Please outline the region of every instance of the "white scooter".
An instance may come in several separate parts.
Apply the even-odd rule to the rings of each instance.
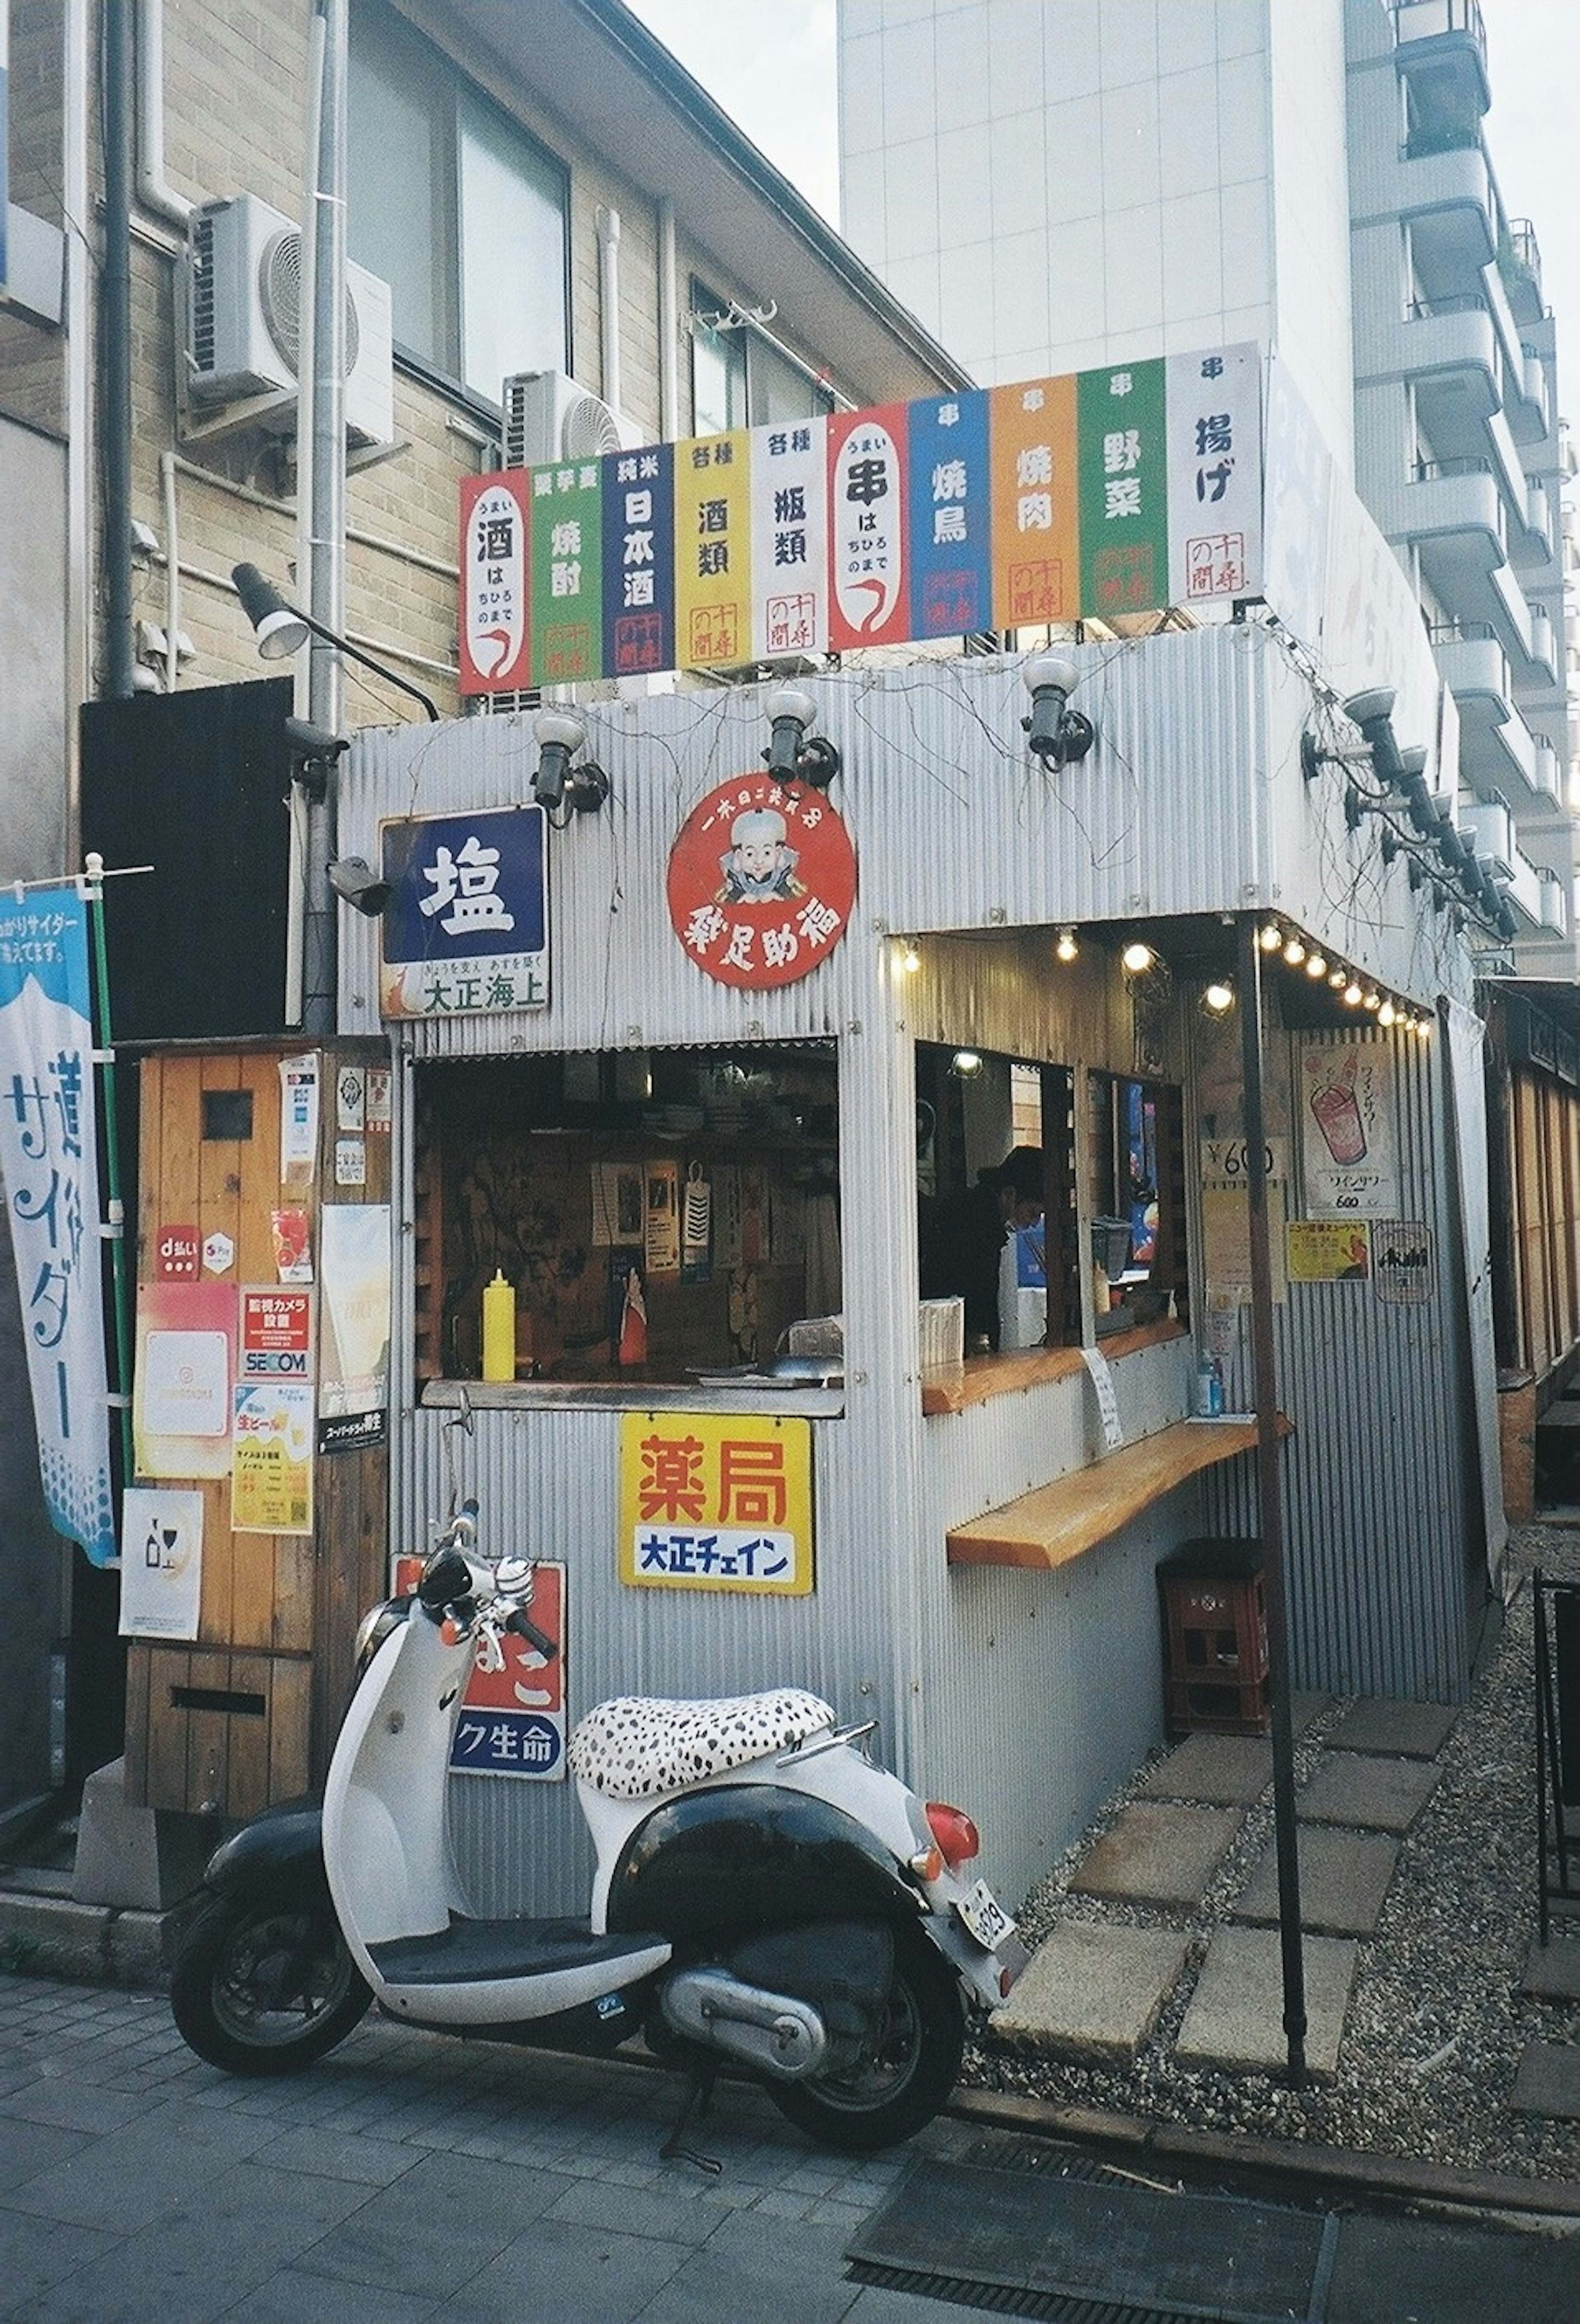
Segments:
[[[172,2013],[187,2043],[210,2062],[242,2074],[283,2073],[321,2056],[351,2032],[373,1999],[397,2020],[441,2031],[605,2054],[636,2034],[692,2079],[668,2153],[725,2062],[753,2075],[803,2132],[836,2149],[871,2151],[910,2135],[942,2107],[957,2075],[970,2008],[991,2009],[1006,1997],[1027,1956],[986,1885],[964,1877],[978,1836],[961,1811],[921,1801],[859,1748],[872,1726],[840,1730],[827,1704],[796,1688],[700,1703],[632,1699],[604,1702],[574,1730],[568,1757],[597,1858],[588,1918],[481,1920],[469,1914],[451,1862],[446,1812],[452,1734],[474,1657],[498,1657],[505,1630],[553,1655],[531,1618],[533,1566],[518,1559],[487,1564],[475,1554],[476,1504],[467,1503],[427,1558],[415,1596],[372,1609],[358,1637],[361,1675],[333,1754],[323,1804],[270,1809],[219,1847],[206,1873],[207,1901],[180,1943],[172,1978]]]

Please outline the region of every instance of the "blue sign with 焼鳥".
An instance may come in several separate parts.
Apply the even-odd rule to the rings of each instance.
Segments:
[[[992,628],[993,599],[990,552],[991,476],[989,467],[988,403],[984,391],[973,391],[910,406],[910,631],[917,640],[970,633]]]
[[[86,898],[71,881],[18,890],[0,907],[0,1176],[9,1217],[45,1500],[53,1526],[80,1544],[92,1563],[105,1566],[118,1554],[112,1508],[100,1257],[101,1249]]]
[[[390,820],[381,827],[382,872],[392,891],[382,928],[381,1007],[385,1017],[413,1018],[476,1015],[545,1008],[549,1000],[545,812],[533,804],[456,815]]]

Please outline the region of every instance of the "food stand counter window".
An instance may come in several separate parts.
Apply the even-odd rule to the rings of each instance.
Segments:
[[[495,1322],[489,1376],[551,1384],[719,1386],[767,1370],[794,1323],[841,1309],[836,1045],[817,1041],[735,1049],[640,1050],[427,1064],[417,1074],[416,1359],[420,1381],[483,1378],[485,1291],[513,1291],[513,1327],[503,1363]]]

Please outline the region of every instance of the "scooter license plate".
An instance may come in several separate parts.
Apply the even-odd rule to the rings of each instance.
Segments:
[[[1005,1938],[1015,1934],[1015,1923],[998,1903],[984,1881],[978,1880],[965,1895],[955,1900],[955,1908],[968,1932],[986,1951],[995,1951]]]

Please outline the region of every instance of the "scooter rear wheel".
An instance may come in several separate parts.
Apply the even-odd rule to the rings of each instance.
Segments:
[[[299,2070],[323,2056],[352,2031],[371,2005],[372,1994],[347,1951],[327,1906],[265,1906],[217,1899],[204,1909],[181,1940],[172,1975],[171,2005],[175,2024],[188,2045],[212,2065],[239,2075],[271,2076]]]
[[[908,2138],[935,2116],[945,2103],[957,2079],[965,2042],[965,2015],[956,1977],[928,1940],[909,1930],[897,1932],[893,1974],[878,2036],[859,2061],[833,2072],[792,2082],[771,2082],[769,2092],[785,2116],[819,2144],[846,2152],[873,2152]]]

